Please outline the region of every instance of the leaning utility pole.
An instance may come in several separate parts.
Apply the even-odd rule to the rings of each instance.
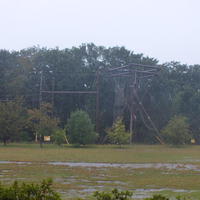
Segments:
[[[141,80],[147,81],[156,75],[160,72],[161,68],[160,66],[146,65],[134,63],[129,63],[131,64],[110,69],[108,71],[109,76],[113,78],[121,77],[125,77],[128,81],[128,86],[127,84],[128,90],[128,97],[126,97],[127,106],[130,114],[130,118],[129,127],[131,135],[130,138],[130,143],[132,143],[133,131],[133,123],[136,118],[136,110],[140,110],[146,117],[155,133],[154,135],[155,137],[159,142],[159,143],[163,144],[163,142],[161,138],[158,130],[143,105],[137,93],[138,93],[139,85]]]

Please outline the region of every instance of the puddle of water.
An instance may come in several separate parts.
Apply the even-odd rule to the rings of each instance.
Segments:
[[[134,199],[143,199],[151,197],[151,195],[143,194],[135,194],[131,197]]]
[[[6,178],[1,178],[1,181],[13,181],[13,178],[9,178],[5,177]],[[26,180],[26,178],[15,178],[15,180]]]
[[[57,182],[65,184],[69,184],[74,183],[78,181],[78,179],[71,177],[67,178],[69,177],[65,178],[55,178],[54,181]]]
[[[159,189],[138,189],[132,190],[133,192],[133,196],[131,196],[135,199],[142,199],[151,197],[152,193],[158,193],[164,191],[169,191],[179,193],[190,193],[194,191],[190,190],[180,189],[164,188],[161,188]]]
[[[10,171],[12,170],[1,170],[0,177],[2,177],[6,176],[6,174]]]
[[[177,175],[178,173],[167,172],[163,172],[160,174],[169,175]]]
[[[47,162],[46,164],[62,166],[75,167],[99,168],[101,168],[101,170],[105,170],[105,168],[128,168],[133,169],[152,168],[158,169],[162,168],[172,170],[187,170],[200,171],[200,168],[197,166],[192,164],[168,163],[128,163],[124,164],[116,163],[95,163],[77,162]],[[24,166],[28,164],[32,164],[32,162],[18,161],[0,161],[0,164],[17,164],[21,166]]]
[[[13,178],[9,178],[3,177],[5,178],[1,178],[1,181],[13,181]]]
[[[183,192],[187,193],[191,193],[193,191],[182,189],[174,189],[171,191],[179,193],[185,193]]]
[[[87,193],[91,195],[92,194],[96,191],[104,191],[105,189],[108,190],[108,187],[103,185],[95,186],[90,186],[84,187],[86,186],[82,185],[83,187],[84,188],[79,191],[82,193]]]
[[[86,189],[82,189],[81,192],[88,193],[93,193],[98,190],[94,188],[88,188]]]
[[[10,170],[2,170],[2,173],[6,173],[12,171]]]
[[[17,161],[0,161],[0,164],[17,164],[21,165],[26,164],[31,164],[31,162],[27,162]]]
[[[76,190],[77,189],[73,189],[66,191],[62,191],[61,193],[67,196],[73,196],[77,198],[78,197],[84,197],[89,195],[90,196],[96,191],[110,191],[113,189],[111,188],[103,185],[97,186],[87,186],[81,185],[82,187],[82,189]],[[150,189],[146,189],[140,188],[141,189],[137,189],[129,190],[133,192],[133,194],[132,198],[135,199],[142,199],[147,198],[152,196],[152,193],[158,193],[164,191],[169,191],[179,193],[187,193],[194,192],[194,190],[176,189],[171,188],[167,188],[153,189],[155,188]],[[121,188],[120,190],[126,190],[122,188]]]
[[[66,197],[70,197],[81,198],[85,197],[89,195],[90,196],[96,191],[103,191],[103,187],[105,186],[94,186],[96,187],[88,186],[86,187],[85,185],[81,185],[82,187],[82,189],[76,190],[77,189],[72,189],[65,191],[60,191],[58,192],[62,194]]]
[[[93,163],[75,162],[50,162],[47,164],[54,165],[59,165],[71,167],[86,167],[91,168],[89,167],[104,168],[110,168],[108,167],[117,168],[130,168],[134,169],[149,168],[153,168],[158,169],[163,168],[171,170],[187,170],[200,171],[200,170],[198,167],[198,166],[190,164],[182,164],[164,163],[129,163],[125,164],[115,163]]]
[[[200,162],[200,159],[184,159],[185,162]]]
[[[160,192],[164,191],[179,192],[188,192],[186,193],[190,192],[190,190],[180,189],[165,188],[162,188],[158,189],[136,189],[133,191],[140,192],[144,192],[142,193],[151,192]]]
[[[95,181],[96,183],[103,184],[109,183],[113,184],[122,185],[126,185],[128,184],[120,181],[110,181],[106,180],[106,181],[101,180],[99,181]]]

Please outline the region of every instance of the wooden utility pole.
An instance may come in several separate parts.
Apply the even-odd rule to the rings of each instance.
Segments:
[[[132,144],[133,130],[133,113],[131,108],[130,113],[130,125],[129,123],[130,129],[130,144]]]
[[[42,88],[43,78],[43,71],[41,71],[40,82],[40,86],[39,101],[39,108],[41,112],[42,100],[42,90],[43,86]],[[43,144],[43,139],[41,133],[39,136],[40,146],[40,148],[44,147],[43,146],[42,142]],[[37,137],[37,132],[36,135]],[[39,122],[40,124],[40,121]]]
[[[52,88],[51,99],[52,109],[54,106],[54,95],[53,91],[55,91],[55,78],[53,76],[52,84]]]
[[[100,95],[100,73],[99,68],[96,74],[96,90],[84,91],[55,91],[55,80],[53,80],[52,85],[52,89],[50,90],[43,90],[42,84],[43,78],[42,72],[41,71],[40,85],[40,89],[39,104],[41,108],[42,99],[42,95],[43,93],[47,94],[51,94],[51,101],[53,106],[54,104],[54,94],[75,94],[73,95],[82,94],[92,94],[96,95],[96,110],[95,115],[96,127],[96,131],[99,132],[100,128],[100,107],[99,103]]]
[[[100,75],[99,68],[97,72],[96,88],[96,132],[99,133],[100,129],[100,118],[99,114],[100,116],[99,101],[99,97],[100,85],[99,81]]]
[[[42,88],[43,80],[43,71],[41,71],[40,82],[40,87],[39,100],[39,108],[41,111],[42,97],[42,90],[43,86]]]

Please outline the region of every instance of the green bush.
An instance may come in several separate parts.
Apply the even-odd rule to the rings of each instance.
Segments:
[[[0,200],[61,200],[60,196],[59,195],[57,192],[53,191],[52,186],[52,181],[50,180],[44,180],[39,184],[29,184],[25,183],[19,184],[18,182],[14,182],[11,186],[7,187],[6,187],[1,184],[0,185]]]
[[[153,195],[153,197],[147,198],[144,199],[146,200],[168,200],[170,199],[162,195],[156,194],[157,195]],[[175,197],[175,199],[176,199],[176,198]]]
[[[94,193],[94,197],[98,200],[129,200],[131,198],[132,194],[132,192],[128,191],[121,191],[121,192],[116,189],[115,189],[110,192],[101,192],[97,191]]]
[[[57,144],[58,145],[60,145],[66,142],[66,135],[65,131],[66,133],[65,129],[59,129],[55,131],[52,136],[53,142]]]
[[[189,143],[189,142],[191,138],[189,134],[189,125],[187,121],[187,118],[183,116],[174,116],[168,123],[161,132],[164,139],[166,143],[172,144],[175,145],[180,145]]]
[[[93,125],[89,116],[85,111],[79,110],[72,113],[69,120],[68,119],[67,127],[67,131],[69,138],[70,143],[75,144],[79,144],[83,145],[88,144],[93,144],[97,138],[97,133],[95,133],[94,129],[94,125]]]
[[[133,198],[131,198],[133,194],[133,193],[129,191],[121,191],[121,192],[116,189],[115,189],[110,192],[102,192],[96,191],[93,196],[94,196],[96,200],[129,200]],[[143,199],[145,200],[169,200],[171,199],[163,195],[157,194],[156,194],[151,197]],[[186,198],[178,196],[179,197],[175,197],[172,199],[177,200],[184,200],[189,199],[191,198]]]
[[[25,142],[30,142],[34,140],[33,134],[32,136],[29,132],[25,131],[22,131],[19,136],[20,141]]]
[[[121,118],[119,120],[118,118],[114,124],[113,124],[112,128],[108,130],[108,139],[110,143],[115,144],[121,145],[124,144],[128,144],[130,140],[130,133],[125,131],[125,126]]]
[[[52,189],[52,180],[50,179],[48,180],[44,180],[40,183],[39,184],[29,183],[24,183],[20,184],[16,181],[10,186],[3,186],[0,182],[0,200],[62,200],[59,194]],[[102,192],[96,191],[93,195],[94,199],[97,200],[131,200],[133,193],[129,191],[119,191],[118,189],[114,189],[110,192]],[[169,200],[169,198],[162,195],[156,194],[157,195],[153,195],[153,197],[146,198],[143,200]],[[175,200],[186,200],[186,198],[176,197]],[[83,200],[85,199],[79,198],[76,200]]]

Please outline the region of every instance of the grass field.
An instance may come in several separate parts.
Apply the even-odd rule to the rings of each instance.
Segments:
[[[170,195],[174,195],[189,196],[195,198],[200,197],[200,146],[193,146],[175,147],[156,145],[139,145],[127,146],[123,148],[119,148],[107,145],[103,146],[92,146],[84,148],[74,148],[70,146],[66,146],[60,147],[52,145],[45,145],[41,150],[37,144],[11,144],[7,146],[0,146],[0,161],[17,161],[16,163],[0,162],[0,179],[2,183],[9,184],[15,180],[31,182],[37,182],[45,178],[53,178],[55,189],[61,193],[64,199],[68,199],[79,196],[86,196],[97,190],[110,190],[113,188],[118,188],[124,190],[132,190],[137,198],[154,193],[158,193]],[[102,165],[98,166],[94,163],[112,163],[112,166]],[[77,162],[77,166],[71,166],[64,162]],[[63,162],[58,165],[49,163],[56,161]],[[93,163],[91,166],[86,163]],[[131,166],[126,166],[127,162]],[[117,163],[123,165],[114,165]],[[18,163],[22,161],[25,163]]]

